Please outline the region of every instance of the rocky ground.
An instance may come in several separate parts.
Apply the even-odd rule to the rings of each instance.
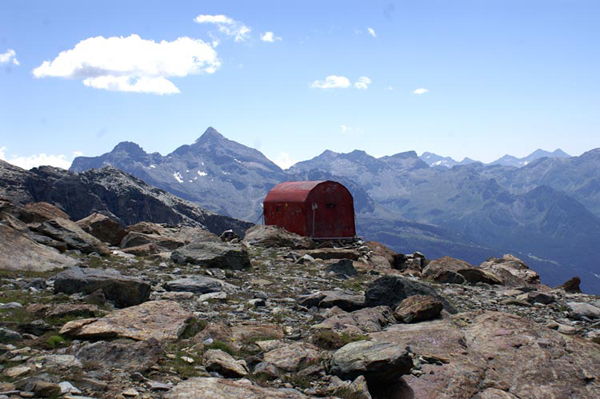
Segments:
[[[499,399],[600,398],[600,299],[578,292],[577,278],[556,289],[541,285],[537,274],[511,255],[475,266],[448,257],[430,261],[421,254],[400,255],[375,242],[317,243],[272,227],[258,226],[250,229],[242,239],[229,232],[219,237],[199,228],[140,223],[125,228],[98,213],[75,223],[53,205],[38,203],[21,207],[4,200],[0,205],[0,398],[163,398],[168,399],[299,398],[446,398]]]

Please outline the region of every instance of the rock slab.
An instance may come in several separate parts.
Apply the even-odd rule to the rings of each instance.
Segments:
[[[150,284],[141,280],[131,277],[125,276],[113,269],[85,269],[78,267],[73,267],[55,276],[54,290],[55,294],[61,292],[70,295],[76,293],[82,293],[88,295],[98,290],[102,291],[107,299],[114,301],[117,307],[124,307],[137,305],[146,301],[149,299],[151,288]]]

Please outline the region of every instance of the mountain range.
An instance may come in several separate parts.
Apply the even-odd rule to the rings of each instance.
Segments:
[[[600,268],[597,263],[597,245],[600,241],[600,149],[590,151],[578,157],[566,157],[559,151],[554,151],[555,158],[539,151],[526,158],[534,159],[521,167],[465,161],[451,168],[430,165],[413,151],[377,158],[358,150],[346,154],[327,151],[312,159],[301,162],[284,171],[258,151],[227,139],[211,127],[191,145],[183,145],[168,155],[148,154],[136,143],[120,143],[110,152],[97,157],[77,157],[70,170],[81,172],[110,165],[131,174],[148,183],[218,213],[254,222],[260,219],[262,199],[274,185],[286,180],[335,179],[347,186],[354,195],[358,232],[367,239],[376,239],[403,253],[420,250],[430,257],[449,255],[477,264],[487,257],[513,253],[523,258],[539,272],[547,284],[558,285],[574,275],[581,275],[583,290],[600,293]]]
[[[540,149],[538,149],[524,158],[518,158],[508,154],[488,164],[489,165],[499,165],[519,168],[525,166],[538,159],[545,158],[569,158],[571,156],[560,149],[551,152]],[[425,152],[419,157],[431,167],[438,167],[451,168],[458,165],[466,165],[478,162],[468,157],[459,162],[450,157],[445,157],[429,152]]]

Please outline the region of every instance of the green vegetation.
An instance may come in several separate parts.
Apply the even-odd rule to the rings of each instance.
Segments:
[[[330,330],[321,330],[313,335],[313,343],[321,348],[325,349],[332,350],[338,349],[347,344],[353,342],[365,340],[369,339],[369,335],[357,334],[352,334],[344,333],[340,334],[334,331]]]
[[[205,348],[206,350],[215,349],[221,350],[233,356],[236,352],[230,345],[225,342],[219,340],[215,340],[212,344],[206,346]]]
[[[68,341],[60,335],[52,335],[45,342],[48,348],[53,349],[55,349],[59,347],[64,347],[68,346]]]

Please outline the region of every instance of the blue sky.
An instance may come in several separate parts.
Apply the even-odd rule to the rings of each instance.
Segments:
[[[231,139],[256,148],[281,164],[310,158],[328,149],[344,153],[358,148],[378,157],[409,150],[430,151],[460,159],[466,156],[488,162],[508,153],[523,157],[537,148],[562,149],[575,156],[600,145],[600,1],[535,0],[293,1],[109,1],[100,2],[4,0],[0,2],[0,157],[24,166],[48,163],[67,166],[75,154],[94,156],[111,150],[119,141],[134,141],[150,152],[168,153],[183,144],[193,142],[210,125]]]

